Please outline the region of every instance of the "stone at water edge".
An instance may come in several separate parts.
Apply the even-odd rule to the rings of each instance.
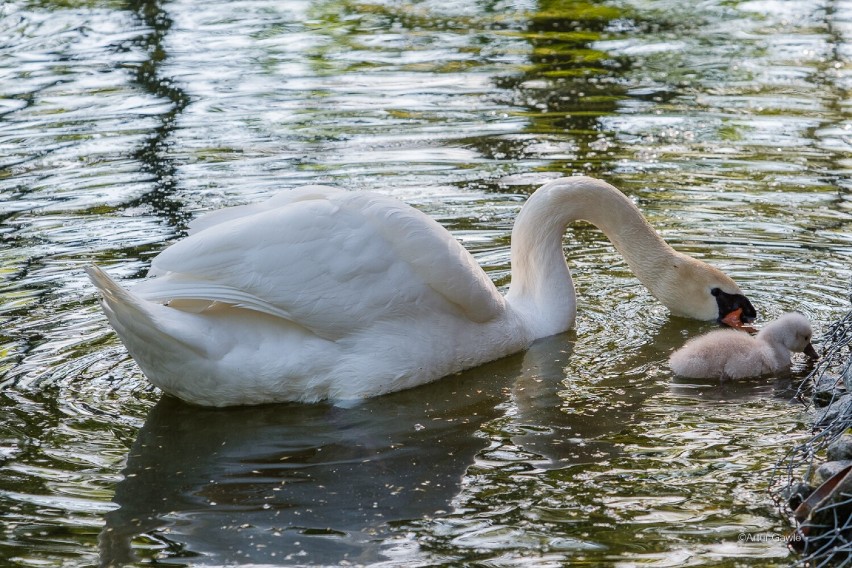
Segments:
[[[848,393],[843,395],[832,403],[827,407],[817,412],[814,425],[818,427],[826,427],[840,416],[852,416],[852,397]]]
[[[827,458],[829,461],[852,460],[852,434],[844,434],[829,445],[827,451]]]

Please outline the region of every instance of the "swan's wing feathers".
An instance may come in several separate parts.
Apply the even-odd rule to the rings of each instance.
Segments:
[[[399,256],[406,259],[418,275],[436,292],[458,307],[471,320],[481,323],[498,316],[505,309],[504,298],[468,251],[439,224],[425,214],[399,202],[385,198],[373,202],[373,206],[364,208],[365,212],[373,221],[388,241],[392,243]]]
[[[503,297],[460,244],[428,216],[389,198],[366,194],[334,192],[301,199],[217,222],[215,230],[202,230],[166,249],[151,266],[161,275],[134,289],[141,295],[164,302],[169,298],[202,299],[231,303],[292,320],[320,336],[335,339],[355,329],[366,327],[379,318],[408,318],[414,321],[425,309],[441,310],[483,322],[501,313]]]
[[[202,298],[207,300],[223,302],[237,306],[244,307],[278,317],[289,319],[293,318],[292,314],[258,297],[241,290],[211,282],[200,282],[194,279],[182,278],[178,276],[173,278],[169,275],[157,280],[148,281],[134,287],[133,292],[142,299],[155,302],[166,303],[176,300],[196,300]]]

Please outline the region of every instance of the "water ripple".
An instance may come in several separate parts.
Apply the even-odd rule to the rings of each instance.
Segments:
[[[674,318],[638,283],[600,231],[580,223],[566,234],[564,251],[575,276],[580,306],[576,331],[538,342],[527,352],[419,389],[348,408],[290,405],[219,413],[160,399],[107,326],[81,268],[95,261],[125,280],[144,276],[152,257],[183,233],[187,220],[212,209],[254,201],[306,183],[327,183],[397,195],[442,222],[464,243],[503,291],[508,287],[510,227],[526,195],[546,180],[573,173],[599,175],[622,187],[674,247],[722,267],[738,281],[766,319],[796,308],[810,316],[818,333],[848,308],[851,244],[849,100],[852,12],[846,2],[819,4],[770,0],[690,4],[666,0],[540,5],[529,2],[456,3],[253,1],[236,3],[145,0],[74,2],[12,0],[0,6],[0,507],[3,517],[0,564],[190,563],[437,565],[474,564],[560,566],[566,563],[783,566],[790,558],[781,541],[739,543],[737,533],[781,534],[786,526],[767,503],[764,474],[791,440],[807,431],[807,415],[788,403],[790,388],[808,369],[797,362],[792,377],[731,384],[673,379],[665,363],[671,350],[714,325]]]

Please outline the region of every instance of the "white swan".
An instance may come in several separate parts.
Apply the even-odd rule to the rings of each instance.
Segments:
[[[810,323],[804,315],[797,313],[788,313],[766,325],[754,336],[738,330],[718,330],[692,339],[670,356],[670,366],[677,375],[688,378],[708,378],[737,379],[754,377],[786,371],[791,365],[791,352],[803,353],[816,359],[818,355],[811,343],[812,331]]]
[[[149,380],[164,391],[194,404],[219,406],[275,402],[359,399],[411,387],[526,349],[533,340],[568,330],[575,323],[575,292],[561,246],[568,223],[584,218],[602,229],[650,291],[675,314],[711,321],[741,309],[749,320],[755,310],[730,277],[700,261],[672,250],[655,232],[628,198],[606,182],[585,177],[556,179],[537,190],[522,208],[512,234],[512,278],[509,292],[504,298],[471,256],[440,224],[413,208],[387,196],[312,186],[280,194],[262,203],[225,209],[203,216],[191,224],[189,236],[166,249],[152,261],[151,278],[127,292],[96,266],[86,270],[102,294],[102,305],[108,319]]]

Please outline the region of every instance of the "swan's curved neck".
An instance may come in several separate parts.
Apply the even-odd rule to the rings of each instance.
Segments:
[[[664,267],[678,254],[666,243],[646,221],[632,201],[614,187],[600,180],[586,177],[561,178],[545,185],[532,195],[519,213],[512,234],[511,256],[512,262],[512,279],[507,300],[517,309],[526,313],[539,329],[533,331],[538,336],[559,333],[573,326],[576,310],[574,289],[562,247],[563,236],[569,224],[578,220],[586,220],[601,229],[625,259],[629,267],[644,285],[656,296],[657,280]]]

